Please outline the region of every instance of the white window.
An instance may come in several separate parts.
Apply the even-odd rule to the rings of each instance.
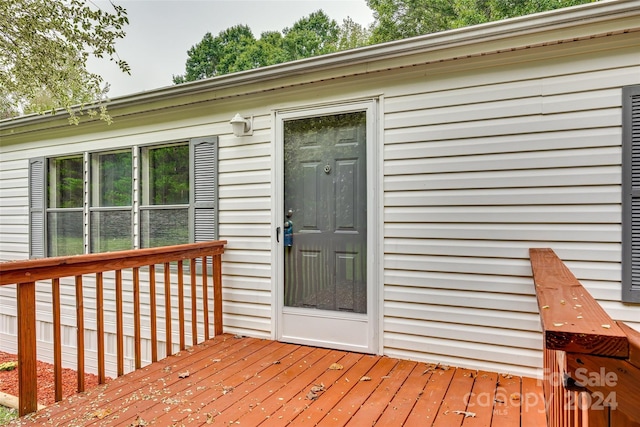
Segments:
[[[59,256],[171,245],[217,239],[217,137],[206,137],[181,142],[47,158],[31,159],[29,171],[30,228],[30,256],[34,258],[46,256]]]

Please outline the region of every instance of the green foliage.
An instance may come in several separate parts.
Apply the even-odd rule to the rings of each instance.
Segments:
[[[94,106],[87,114],[111,122],[103,102],[107,90],[100,76],[87,70],[86,65],[90,55],[99,58],[107,57],[114,61],[123,72],[129,73],[129,65],[117,57],[115,49],[116,40],[125,36],[123,28],[128,22],[125,9],[112,3],[113,11],[107,12],[96,7],[88,0],[0,0],[0,112],[3,116],[14,115],[18,112],[53,113],[56,108],[64,108],[70,115],[70,123],[78,123],[78,115],[85,106]]]
[[[348,33],[343,36],[340,28],[335,20],[331,20],[323,11],[319,10],[299,20],[290,28],[285,28],[282,32],[270,31],[262,33],[258,40],[254,37],[249,27],[240,24],[220,32],[215,38],[211,33],[206,33],[202,40],[188,51],[185,74],[173,77],[173,82],[177,84],[234,72],[241,71],[334,52],[340,49],[340,45],[354,47],[365,43],[364,38],[365,30],[351,22],[343,27]]]
[[[9,362],[0,363],[0,371],[10,371],[16,369],[18,366],[18,362],[16,361],[7,361]]]
[[[0,406],[0,425],[4,425],[9,423],[11,421],[18,418],[18,411],[14,409],[2,406]]]
[[[315,56],[337,51],[339,28],[336,21],[330,19],[323,11],[319,10],[299,20],[290,28],[283,29],[284,37],[284,47],[289,56],[289,60],[293,60]]]
[[[361,47],[370,44],[371,32],[366,28],[355,22],[349,17],[344,19],[339,31],[339,37],[337,45],[337,50],[340,51]]]
[[[371,39],[372,43],[379,43],[471,25],[483,23],[591,2],[595,0],[367,0],[367,4],[374,12],[375,21]]]

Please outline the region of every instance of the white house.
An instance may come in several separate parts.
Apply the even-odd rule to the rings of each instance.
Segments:
[[[223,260],[224,329],[230,333],[534,376],[542,365],[540,324],[528,255],[529,247],[552,247],[612,317],[640,330],[640,229],[638,195],[640,178],[640,0],[607,1],[407,39],[120,97],[108,103],[113,125],[94,120],[71,126],[64,115],[28,116],[0,121],[0,260],[141,247],[217,237],[229,241]],[[13,351],[15,346],[15,290],[0,289],[0,350]],[[39,338],[46,347],[49,330],[46,297],[39,306]],[[241,134],[232,134],[232,118]]]

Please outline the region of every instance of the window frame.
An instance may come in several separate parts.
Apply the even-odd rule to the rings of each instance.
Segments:
[[[179,140],[176,141],[158,144],[153,144],[141,145],[137,147],[137,155],[140,159],[137,161],[138,171],[137,178],[138,182],[136,187],[138,192],[137,205],[138,207],[136,212],[138,217],[136,233],[136,247],[138,248],[155,247],[153,246],[143,246],[143,213],[155,210],[186,210],[188,220],[187,229],[188,241],[193,243],[192,222],[191,216],[192,194],[194,191],[192,183],[192,164],[193,160],[191,154],[192,149],[192,144],[190,140]],[[189,188],[189,194],[187,203],[181,204],[159,204],[145,203],[144,196],[144,184],[151,181],[143,179],[143,175],[149,170],[149,164],[148,155],[143,154],[144,149],[148,151],[179,145],[188,145],[188,152]]]
[[[50,214],[75,212],[80,214],[84,219],[87,200],[86,196],[88,189],[86,179],[86,168],[87,158],[86,153],[72,153],[70,154],[45,158],[44,165],[44,176],[43,180],[44,186],[44,216],[43,220],[44,228],[44,247],[43,251],[46,256],[62,256],[83,254],[87,253],[87,245],[85,224],[83,219],[83,228],[81,234],[82,253],[62,254],[56,253],[52,255],[49,236],[50,228]],[[72,158],[79,158],[81,162],[82,168],[81,174],[83,178],[82,191],[80,206],[68,207],[63,207],[57,206],[51,207],[50,202],[51,196],[50,191],[51,180],[52,160],[63,160]]]
[[[136,182],[134,173],[136,161],[134,151],[134,147],[112,149],[87,152],[87,158],[85,174],[88,191],[88,197],[86,223],[87,230],[85,238],[87,243],[85,253],[102,253],[102,251],[95,251],[93,245],[100,246],[100,236],[94,237],[92,234],[94,218],[94,213],[109,212],[129,212],[131,216],[130,225],[130,246],[126,249],[133,249],[135,246],[133,237],[135,224],[134,220],[135,204],[135,196],[134,187]],[[97,200],[100,200],[100,193],[96,190],[96,186],[101,189],[100,182],[97,176],[100,169],[98,160],[101,156],[119,153],[128,153],[131,158],[131,182],[130,205],[124,206],[104,206]]]
[[[79,208],[64,208],[66,212],[71,209],[83,212],[83,254],[93,253],[91,245],[91,214],[100,211],[122,210],[124,207],[101,207],[93,206],[92,179],[94,155],[130,151],[132,156],[132,204],[130,208],[132,215],[131,231],[132,241],[131,249],[141,248],[141,214],[145,208],[154,209],[178,208],[188,210],[188,242],[197,242],[218,239],[218,136],[207,136],[113,148],[29,159],[28,172],[29,258],[42,258],[51,256],[48,246],[48,213],[58,211],[62,208],[48,208],[48,185],[49,163],[53,160],[81,156],[83,161],[83,206]],[[142,150],[156,147],[169,146],[174,144],[187,144],[189,148],[188,166],[189,170],[189,195],[187,204],[173,205],[144,206],[140,204],[142,197],[140,184],[142,164]],[[198,182],[203,182],[203,176],[207,194],[200,194]],[[200,222],[195,218],[204,211],[207,223]]]

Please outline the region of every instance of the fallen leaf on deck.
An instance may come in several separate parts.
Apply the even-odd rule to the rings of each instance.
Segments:
[[[518,393],[512,393],[510,396],[511,400],[518,401],[520,400],[520,394]]]
[[[606,329],[610,329],[612,327],[608,324],[605,324],[601,325],[601,326]]]
[[[314,400],[318,398],[318,395],[315,393],[311,391],[310,390],[306,396],[306,398],[309,400]]]
[[[178,378],[183,379],[189,377],[190,375],[189,371],[186,371],[178,374]]]
[[[475,414],[477,413],[471,412],[457,410],[452,412],[458,415],[464,415],[464,418],[470,417],[473,418],[477,415]]]
[[[343,365],[341,365],[337,363],[333,363],[329,368],[331,370],[342,370],[344,368]]]
[[[325,387],[323,383],[322,383],[318,385],[314,385],[311,389],[311,392],[316,393],[325,391]]]
[[[109,415],[111,412],[111,410],[109,409],[99,409],[101,410],[97,410],[93,413],[92,414],[92,418],[102,419]]]
[[[211,413],[207,413],[206,416],[206,422],[207,424],[211,424],[215,421],[214,417]]]
[[[555,322],[554,321],[553,326],[558,327],[565,325],[563,324],[565,323]]]
[[[131,424],[130,423],[130,427],[134,427],[145,426],[147,425],[147,422],[145,420],[138,416],[135,421]]]
[[[371,381],[371,378],[367,376],[362,376],[364,377],[361,377],[360,381]]]

